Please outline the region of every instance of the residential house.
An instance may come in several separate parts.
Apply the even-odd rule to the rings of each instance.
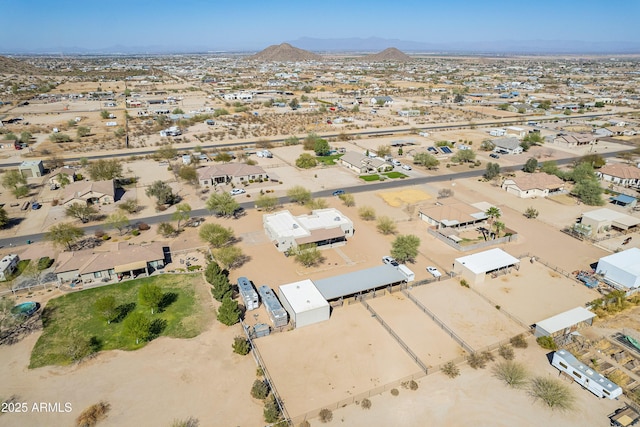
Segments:
[[[594,134],[584,133],[572,133],[568,134],[559,134],[553,139],[553,143],[557,144],[561,146],[570,147],[582,146],[597,143],[599,136]]]
[[[52,173],[48,179],[48,183],[53,186],[62,186],[60,181],[63,174],[67,176],[69,183],[75,182],[77,177],[76,173],[74,168],[68,166],[64,166]]]
[[[563,192],[564,188],[564,181],[554,175],[540,172],[536,173],[527,174],[514,178],[505,179],[501,188],[509,193],[521,198],[525,198],[546,197],[555,193]]]
[[[520,140],[515,137],[509,137],[503,138],[495,139],[491,141],[495,146],[494,151],[499,152],[505,154],[519,154],[523,152],[523,149],[520,145]]]
[[[80,181],[71,183],[64,188],[64,194],[61,205],[67,205],[72,204],[77,202],[84,203],[89,205],[94,204],[109,204],[114,202],[116,194],[114,180],[108,180],[104,181]]]
[[[80,279],[84,284],[101,281],[105,282],[120,280],[126,276],[133,278],[142,275],[148,275],[164,267],[167,249],[161,242],[156,242],[146,245],[135,245],[124,242],[118,242],[106,247],[100,247],[100,252],[96,249],[90,249],[73,252],[62,252],[59,256],[54,271],[59,281],[63,282]]]
[[[7,281],[11,275],[17,268],[17,266],[20,260],[19,256],[16,254],[9,254],[5,256],[0,260],[0,281]]]
[[[640,168],[635,166],[621,163],[611,163],[603,166],[595,171],[596,175],[603,180],[618,185],[628,187],[636,188],[640,189]]]
[[[379,105],[388,106],[392,105],[394,101],[393,100],[390,96],[378,96],[376,97],[372,97],[370,100],[370,104],[373,106]]]
[[[255,165],[250,165],[243,163],[228,163],[224,164],[216,164],[203,168],[197,169],[199,183],[203,186],[214,186],[220,184],[242,184],[246,182],[265,180],[269,177],[263,168]]]
[[[384,171],[392,167],[383,159],[379,158],[374,158],[352,151],[348,151],[339,160],[342,165],[360,174],[367,173],[376,173]]]
[[[19,172],[21,173],[23,177],[28,178],[42,177],[44,174],[44,168],[42,160],[35,160],[31,161],[24,161],[20,164],[19,168]]]
[[[473,225],[484,222],[488,218],[486,211],[485,206],[479,207],[461,202],[456,200],[451,199],[429,206],[421,207],[419,211],[419,217],[424,221],[434,226],[438,229],[449,227],[464,227]]]

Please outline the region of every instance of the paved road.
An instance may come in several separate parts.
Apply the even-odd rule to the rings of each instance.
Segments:
[[[584,118],[590,118],[625,115],[630,113],[600,113],[576,115],[568,117],[560,115],[555,116],[535,117],[524,116],[512,119],[502,119],[494,121],[480,121],[474,124],[476,126],[499,126],[520,123],[528,121],[544,122],[548,122],[556,120],[565,120]],[[119,151],[114,153],[95,155],[85,155],[78,157],[65,157],[64,161],[79,161],[83,159],[93,160],[147,155],[153,153],[156,149],[149,149],[139,150],[133,150]],[[403,126],[388,129],[363,131],[352,133],[348,135],[373,136],[403,134],[412,131],[416,126]],[[427,131],[434,131],[446,129],[453,129],[468,128],[472,125],[468,123],[460,124],[420,126],[419,129]],[[251,145],[256,143],[244,141],[242,142],[233,142],[222,144],[199,144],[203,149],[220,148],[230,148]],[[19,166],[23,161],[2,163],[0,160],[0,170]],[[340,136],[342,133],[330,133],[321,135],[325,138],[332,138]],[[188,151],[193,150],[193,147],[181,147],[175,146],[176,150],[181,151]],[[284,142],[285,138],[268,140],[275,144]]]
[[[388,189],[446,181],[482,176],[486,170],[481,169],[471,169],[467,171],[435,176],[423,176],[419,177],[384,181],[342,188],[345,192],[354,194],[358,193]],[[38,242],[43,240],[45,233],[33,234],[0,239],[0,247],[14,246],[12,247],[27,245],[27,241]],[[172,213],[136,219],[135,222],[143,222],[149,224],[154,224],[172,221]],[[97,230],[105,230],[104,224],[96,224],[83,227],[86,235],[92,234]],[[313,193],[313,197],[327,197],[332,196],[333,189],[327,189]],[[211,213],[205,209],[194,209],[191,214],[192,217],[208,216]],[[565,158],[556,161],[559,166],[569,164],[575,160],[575,158]],[[255,201],[240,203],[240,206],[246,209],[253,209]],[[628,150],[600,154],[605,158],[614,157],[620,153]],[[522,169],[524,164],[510,165],[510,169],[517,170]],[[281,197],[279,201],[281,205],[291,201],[286,197]]]

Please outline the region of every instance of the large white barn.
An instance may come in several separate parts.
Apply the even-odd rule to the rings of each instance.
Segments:
[[[624,290],[633,290],[640,287],[640,249],[636,248],[631,248],[627,250],[609,255],[600,259],[596,268],[596,272],[602,276],[606,282],[615,287]]]

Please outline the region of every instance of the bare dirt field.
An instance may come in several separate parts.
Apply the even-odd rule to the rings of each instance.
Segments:
[[[463,355],[463,349],[426,314],[421,311],[417,306],[400,292],[396,292],[385,296],[367,300],[367,302],[376,312],[427,367],[438,366]]]
[[[526,329],[507,317],[481,297],[469,289],[460,286],[457,280],[445,280],[418,287],[414,287],[411,292],[415,297],[470,346],[475,350],[480,350],[486,347],[508,339],[526,331]]]
[[[330,320],[291,331],[257,339],[255,343],[261,354],[289,413],[293,417],[387,383],[414,374],[420,370],[414,362],[360,303],[334,309]]]
[[[537,262],[531,263],[524,259],[519,270],[512,269],[510,273],[493,278],[488,275],[483,284],[475,285],[474,288],[509,313],[529,325],[584,304],[602,296],[596,291],[588,288],[582,284],[559,274]]]
[[[369,410],[364,410],[357,405],[349,405],[343,408],[333,408],[333,420],[344,425],[365,425],[371,427],[395,426],[420,427],[427,425],[437,426],[528,427],[550,426],[577,427],[607,425],[607,415],[624,404],[620,401],[599,399],[575,383],[568,384],[576,399],[574,410],[565,412],[551,410],[530,397],[525,389],[519,390],[510,388],[492,375],[490,370],[495,362],[484,369],[475,370],[465,365],[461,365],[461,375],[453,380],[440,373],[433,374],[418,380],[419,388],[415,391],[399,388],[399,394],[396,398],[388,392],[370,397],[372,405]],[[558,377],[558,371],[550,365],[544,351],[532,342],[527,350],[516,350],[516,360],[524,364],[533,376]]]

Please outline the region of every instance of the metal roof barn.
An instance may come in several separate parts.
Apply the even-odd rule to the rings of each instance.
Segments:
[[[343,297],[357,294],[407,281],[407,277],[401,273],[398,269],[390,265],[385,264],[379,266],[328,278],[314,281],[315,285],[325,299],[329,301]]]

